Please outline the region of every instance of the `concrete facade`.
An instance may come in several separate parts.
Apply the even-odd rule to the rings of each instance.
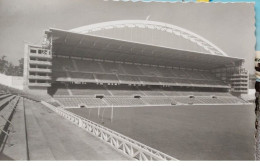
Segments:
[[[51,86],[50,81],[51,81],[51,77],[52,69],[51,70],[52,63],[51,61],[52,57],[51,52],[49,49],[42,48],[42,46],[28,45],[27,43],[24,48],[24,84],[25,90],[43,94],[47,94],[47,88]]]

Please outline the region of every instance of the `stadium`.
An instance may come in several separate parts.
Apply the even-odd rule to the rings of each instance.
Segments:
[[[24,86],[26,91],[46,98],[41,102],[49,108],[57,112],[79,126],[83,125],[80,119],[84,119],[101,127],[121,134],[128,139],[139,142],[146,147],[152,148],[163,157],[158,159],[177,159],[185,160],[194,159],[252,159],[251,140],[245,137],[253,131],[250,121],[252,116],[248,111],[253,105],[242,99],[240,95],[248,92],[248,73],[243,66],[244,59],[229,56],[208,40],[190,31],[174,25],[165,23],[145,20],[120,20],[89,25],[69,30],[51,28],[45,31],[42,45],[25,45],[24,64]],[[113,144],[111,139],[110,144],[131,157],[140,160],[157,159],[157,155],[135,153],[126,148],[120,147],[120,141]],[[238,125],[230,124],[230,120],[241,121],[241,126],[250,129],[238,137],[236,131]],[[241,144],[241,139],[251,146],[245,146],[243,150],[234,152],[234,148]],[[217,140],[222,132],[230,132],[229,140],[223,135],[223,139]],[[225,127],[214,131],[210,132],[215,125]],[[189,140],[191,133],[195,134],[193,140]],[[196,143],[197,145],[187,148],[187,145]],[[146,42],[156,40],[157,44]],[[201,142],[205,137],[209,139],[205,142]],[[95,136],[101,137],[98,131]],[[165,43],[172,43],[172,45],[165,45]],[[178,132],[181,136],[176,136]],[[102,137],[106,141],[110,141]]]
[[[41,45],[25,44],[24,51],[23,90],[14,89],[6,86],[1,86],[0,106],[2,119],[1,123],[0,148],[1,152],[0,159],[9,160],[254,160],[254,119],[253,104],[240,96],[248,93],[249,83],[249,74],[245,67],[245,59],[229,55],[216,45],[201,35],[195,33],[191,30],[180,27],[168,22],[144,20],[126,19],[100,22],[68,30],[50,28],[44,31]]]
[[[55,29],[50,29],[44,33],[46,36],[44,45],[40,47],[27,45],[25,49],[25,71],[24,69],[25,86],[32,91],[36,91],[51,95],[61,106],[70,108],[98,106],[115,106],[160,105],[191,104],[244,104],[243,100],[239,99],[240,95],[248,92],[248,73],[243,67],[244,60],[239,58],[230,57],[221,50],[205,39],[184,29],[163,23],[150,21],[132,20],[126,20],[124,21],[106,22],[102,24],[92,25],[67,31]],[[204,52],[189,51],[160,46],[128,41],[88,34],[92,31],[101,31],[109,28],[114,29],[122,27],[132,27],[130,26],[155,29],[177,35],[203,48]],[[66,103],[67,99],[72,102]],[[74,97],[80,100],[73,100]]]

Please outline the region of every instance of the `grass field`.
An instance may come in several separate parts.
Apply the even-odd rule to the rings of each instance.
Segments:
[[[114,108],[113,111],[113,118],[111,119],[112,108],[101,108],[99,112],[97,108],[88,109],[86,108],[74,109],[68,109],[68,110],[116,131],[125,135],[138,141],[172,156],[180,160],[254,160],[254,105],[226,105],[204,106],[194,105],[192,106],[160,106],[156,107]]]

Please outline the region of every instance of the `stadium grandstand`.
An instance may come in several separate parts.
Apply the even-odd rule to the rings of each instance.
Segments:
[[[247,102],[239,97],[248,91],[248,72],[243,68],[244,59],[237,58],[228,56],[220,49],[205,39],[189,31],[175,26],[157,22],[136,20],[125,20],[125,21],[102,23],[78,28],[68,31],[51,28],[45,32],[44,44],[42,46],[26,45],[25,49],[24,66],[24,78],[25,86],[28,90],[50,95],[58,103],[63,107],[68,108],[78,107],[129,106],[175,105],[184,104],[244,104]],[[155,28],[173,34],[178,35],[196,45],[203,48],[203,51],[194,51],[176,48],[150,44],[98,35],[90,32],[123,27],[130,27],[128,26],[146,28],[151,29]]]
[[[28,121],[29,125],[38,127],[42,134],[37,134],[39,141],[44,142],[48,150],[44,151],[45,157],[36,156],[35,159],[65,159],[67,152],[63,147],[68,148],[57,140],[66,139],[67,144],[72,144],[69,156],[74,156],[73,149],[83,151],[97,157],[96,159],[114,159],[161,160],[176,160],[205,159],[209,160],[224,159],[252,159],[253,149],[253,140],[250,134],[254,131],[251,123],[252,115],[249,110],[253,105],[240,97],[248,92],[248,73],[244,67],[244,59],[229,56],[214,44],[202,37],[188,30],[166,23],[144,20],[121,20],[95,24],[68,30],[51,28],[45,31],[42,45],[36,45],[26,44],[24,51],[24,91],[13,92],[9,94],[17,94],[24,100],[18,107],[26,106],[28,116],[33,122]],[[68,126],[51,112],[56,113],[116,149],[117,151],[111,152],[97,142],[93,138],[85,137],[80,131]],[[89,148],[84,146],[86,140],[95,142],[91,147],[92,151],[82,150]],[[105,154],[97,149],[102,146],[112,155],[107,158]],[[81,155],[77,152],[74,159],[85,159],[89,156]],[[231,121],[239,121],[239,127],[234,123],[230,124]],[[28,156],[42,153],[35,151]],[[82,139],[75,138],[76,135],[81,135]],[[209,142],[202,141],[206,136]],[[30,149],[35,150],[32,142]],[[119,155],[116,152],[122,152],[124,156]],[[33,120],[32,115],[38,119]],[[56,140],[57,145],[51,141]],[[31,133],[39,131],[35,129]],[[75,134],[67,136],[71,132]],[[227,138],[226,133],[230,133]],[[50,156],[51,152],[55,156]]]

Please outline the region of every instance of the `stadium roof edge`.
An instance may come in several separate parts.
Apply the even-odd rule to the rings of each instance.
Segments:
[[[228,56],[224,51],[214,44],[205,38],[187,29],[171,24],[164,22],[159,21],[143,20],[116,20],[114,21],[102,22],[83,26],[69,30],[69,31],[83,34],[87,34],[90,32],[100,31],[104,30],[109,29],[128,27],[144,28],[153,29],[166,32],[183,38],[197,44],[201,47],[206,50],[210,53],[213,53],[228,57]]]
[[[150,46],[163,48],[168,49],[183,51],[187,52],[196,53],[212,56],[217,56],[225,58],[232,58],[242,60],[244,60],[244,58],[234,57],[227,57],[220,55],[216,54],[212,54],[200,52],[196,51],[186,50],[174,48],[163,46],[156,45],[144,43],[132,41],[130,41],[119,39],[107,37],[103,36],[87,34],[83,34],[69,31],[68,30],[64,30],[56,28],[51,28],[48,30],[44,32],[50,33],[53,31],[51,30],[58,31],[59,31],[67,33],[82,35],[86,36],[90,36],[95,37],[102,38],[106,39],[119,41],[132,43],[144,45]]]
[[[47,31],[45,31],[45,33],[48,37],[53,36],[55,36],[53,42],[55,43],[57,38],[61,37],[66,38],[63,40],[66,40],[74,37],[80,37],[81,38],[85,36],[89,40],[93,40],[97,39],[106,41],[108,42],[121,44],[122,43],[137,46],[141,46],[147,48],[159,49],[161,52],[161,50],[165,50],[165,53],[173,52],[184,54],[183,57],[185,57],[185,55],[190,54],[189,57],[193,56],[202,57],[206,57],[210,59],[221,59],[222,63],[224,59],[231,62],[231,61],[235,62],[236,61],[244,61],[244,59],[243,58],[233,57],[228,57],[220,55],[207,53],[203,53],[194,51],[183,50],[174,48],[149,44],[138,42],[129,41],[118,39],[100,36],[88,34],[82,34],[69,31],[55,28],[51,28]],[[63,43],[59,43],[64,45],[64,43],[64,41],[58,41]],[[220,61],[217,65],[221,65]],[[103,49],[105,48],[100,47]],[[191,61],[193,60],[188,59]]]

